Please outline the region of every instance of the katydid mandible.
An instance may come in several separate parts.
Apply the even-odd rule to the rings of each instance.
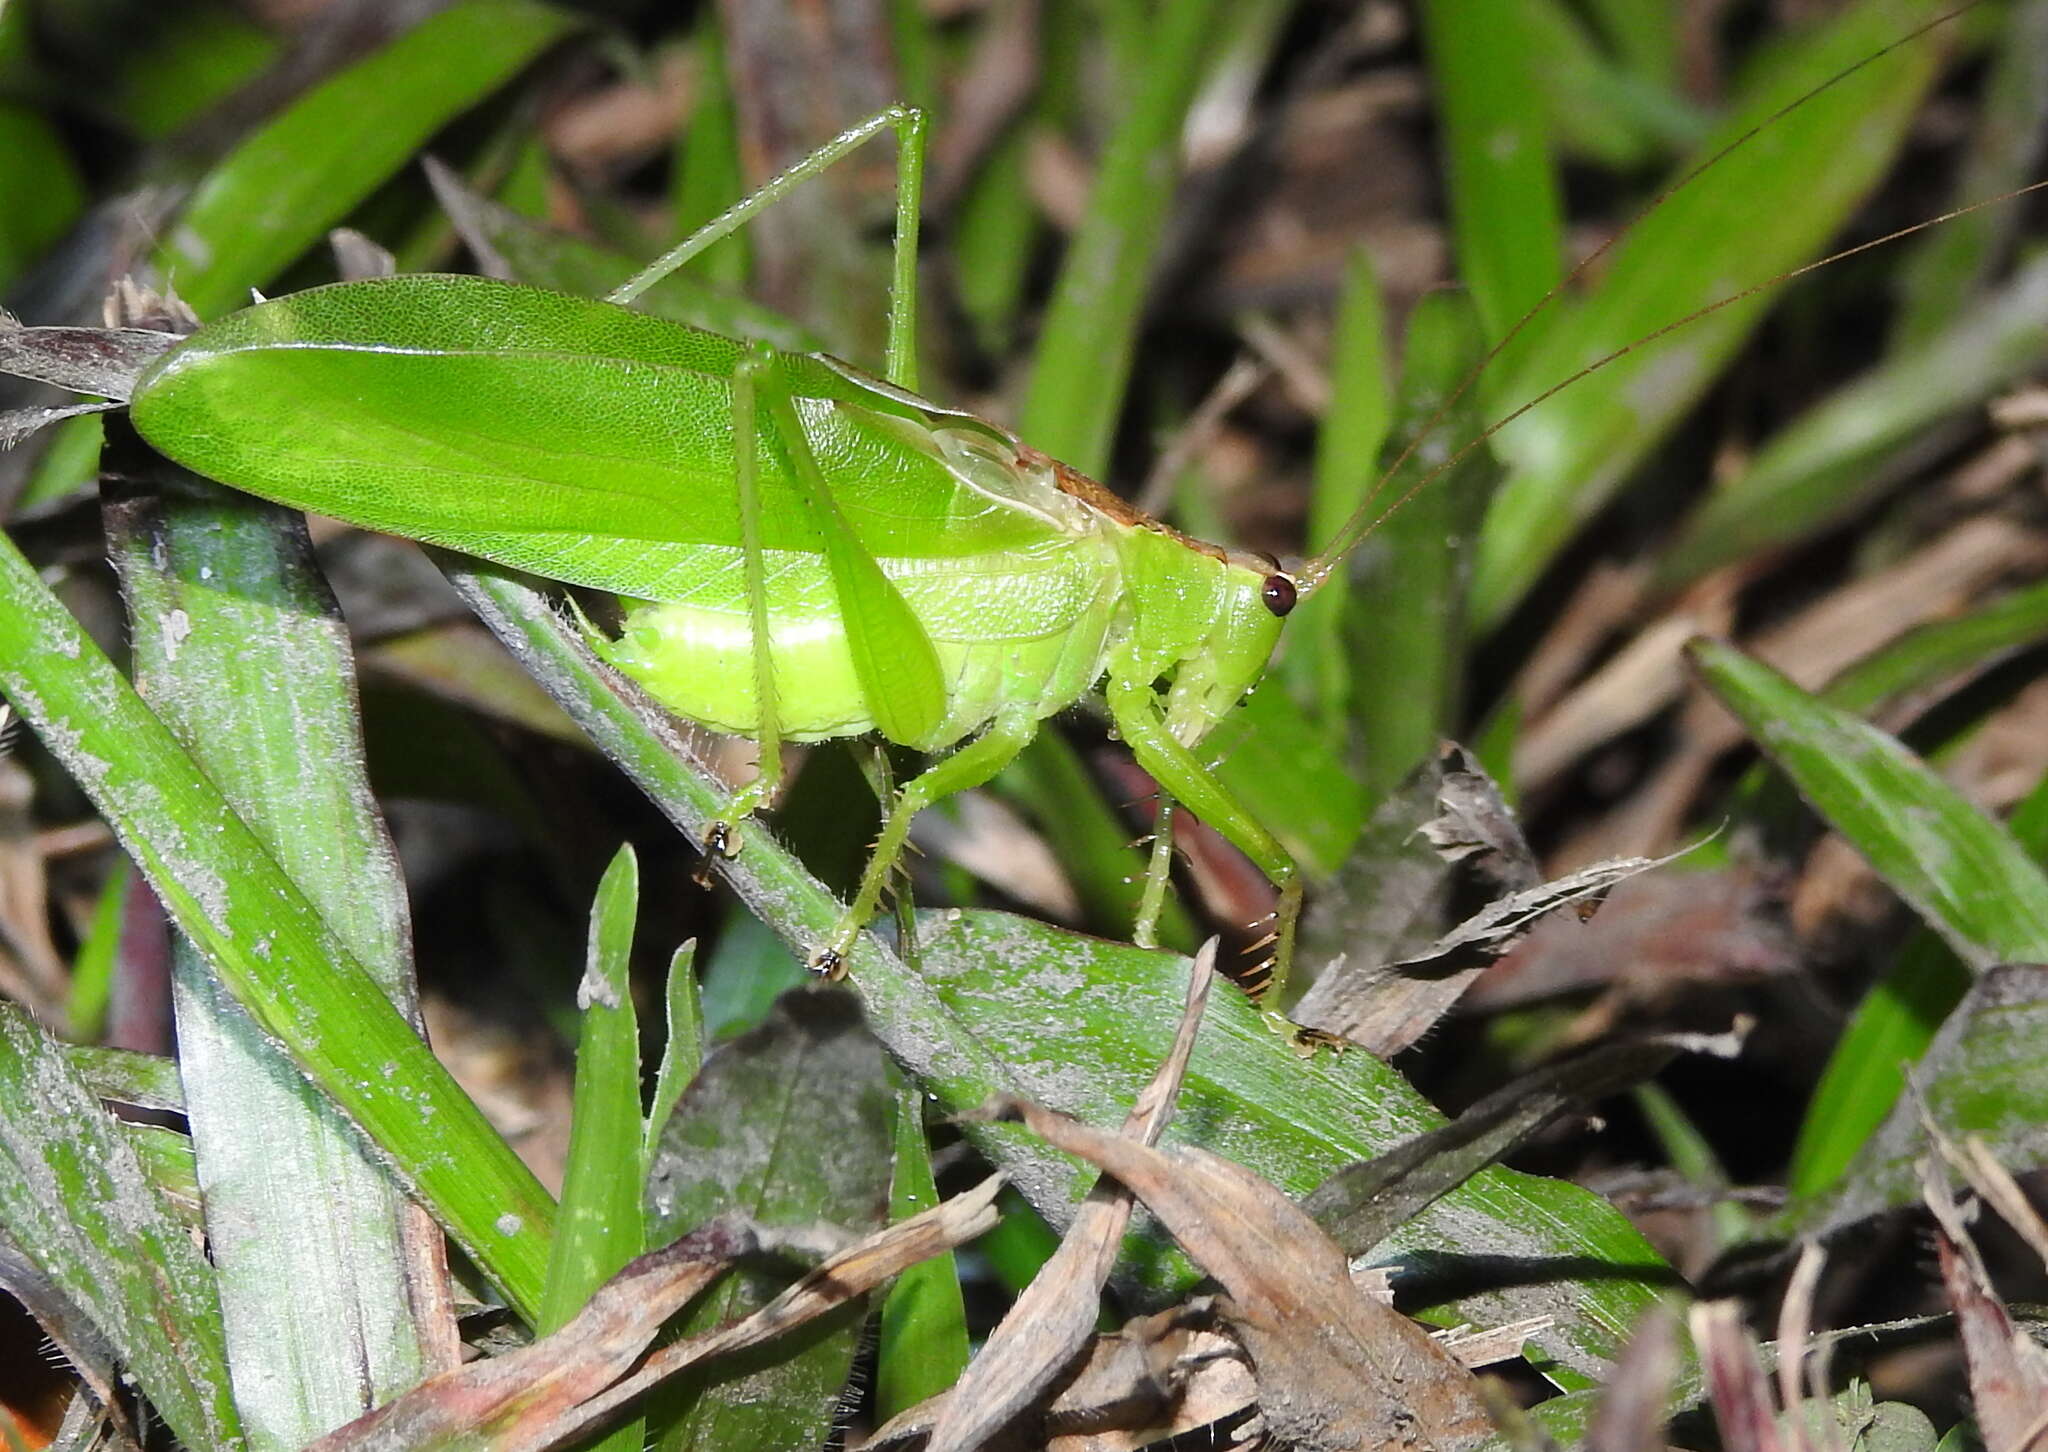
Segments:
[[[617,637],[592,636],[600,654],[682,717],[759,742],[762,772],[721,814],[709,847],[731,851],[738,822],[776,790],[783,743],[869,734],[940,757],[896,794],[853,900],[811,966],[832,975],[879,904],[918,810],[993,778],[1048,719],[1100,684],[1119,733],[1162,789],[1241,848],[1278,888],[1270,987],[1284,982],[1302,893],[1296,864],[1193,749],[1262,676],[1301,587],[1272,560],[1188,538],[990,423],[911,394],[916,238],[923,142],[922,115],[897,106],[846,132],[708,225],[601,303],[478,277],[417,275],[331,285],[261,303],[203,327],[142,376],[129,403],[137,431],[171,459],[248,493],[621,597],[625,615]],[[832,359],[744,343],[631,311],[622,304],[790,189],[885,130],[898,137],[898,201],[886,381]],[[495,404],[487,430],[477,400]]]

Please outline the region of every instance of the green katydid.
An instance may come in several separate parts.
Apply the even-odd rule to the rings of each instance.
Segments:
[[[1296,866],[1272,835],[1238,804],[1192,748],[1262,675],[1299,587],[1274,561],[1187,538],[991,424],[908,393],[922,116],[898,106],[846,132],[691,237],[602,303],[476,277],[417,275],[338,284],[263,302],[204,327],[142,374],[129,401],[135,427],[154,447],[196,471],[262,497],[620,596],[627,606],[617,638],[595,637],[602,654],[680,716],[760,742],[761,771],[712,831],[716,849],[779,782],[782,743],[867,734],[942,756],[898,792],[853,901],[812,965],[831,974],[879,903],[917,810],[992,778],[1049,718],[1101,683],[1117,729],[1161,787],[1242,849],[1279,886],[1273,976],[1284,975],[1301,894]],[[830,358],[741,343],[620,306],[786,191],[885,129],[899,137],[899,201],[886,382]]]

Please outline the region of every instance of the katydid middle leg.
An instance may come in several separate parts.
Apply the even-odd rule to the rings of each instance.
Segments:
[[[1015,710],[998,715],[979,736],[940,759],[904,785],[889,808],[854,899],[831,936],[812,960],[813,970],[833,979],[843,975],[846,958],[861,928],[874,916],[890,877],[904,851],[915,814],[943,799],[985,784],[1011,762],[1036,733],[1039,722],[1030,710]]]
[[[1269,962],[1241,985],[1256,1000],[1270,995],[1276,1003],[1288,976],[1303,893],[1300,872],[1290,855],[1235,797],[1207,765],[1169,730],[1150,680],[1118,672],[1113,666],[1106,688],[1106,697],[1119,732],[1141,766],[1157,781],[1163,790],[1245,853],[1280,891],[1268,944],[1273,948]],[[1275,1010],[1267,1009],[1268,1022],[1293,1034],[1298,1030]]]

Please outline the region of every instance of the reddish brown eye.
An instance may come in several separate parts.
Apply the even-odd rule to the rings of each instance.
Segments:
[[[1274,616],[1283,617],[1289,614],[1297,603],[1298,594],[1296,585],[1287,575],[1277,573],[1268,577],[1262,586],[1261,601]]]

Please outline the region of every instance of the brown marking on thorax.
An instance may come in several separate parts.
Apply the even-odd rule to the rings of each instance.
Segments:
[[[1027,464],[1050,468],[1057,488],[1120,525],[1147,529],[1168,536],[1190,549],[1225,563],[1232,563],[1232,552],[1219,545],[1190,536],[1143,512],[1096,481],[1061,461],[1020,442],[1017,448],[1020,459]]]

